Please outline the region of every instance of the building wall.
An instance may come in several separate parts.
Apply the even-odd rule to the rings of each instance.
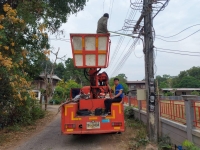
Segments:
[[[130,96],[136,96],[136,90],[139,89],[145,89],[145,83],[127,83],[130,93]]]
[[[34,80],[32,83],[32,85],[34,89],[35,90],[46,89],[45,84],[43,80]],[[57,80],[53,80],[53,87],[55,90],[56,84],[59,82]]]
[[[191,93],[193,92],[191,91],[187,90],[189,91],[184,90],[182,91],[176,91],[174,96],[178,96],[185,95],[193,95]],[[168,92],[166,91],[162,92],[164,93]]]
[[[193,91],[177,91],[175,92],[176,96],[187,95],[191,95],[191,92]]]
[[[129,88],[129,90],[138,89],[145,89],[145,84],[141,83],[129,83],[127,84]]]

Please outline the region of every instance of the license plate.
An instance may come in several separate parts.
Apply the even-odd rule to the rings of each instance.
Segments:
[[[87,122],[87,129],[100,129],[100,122]]]

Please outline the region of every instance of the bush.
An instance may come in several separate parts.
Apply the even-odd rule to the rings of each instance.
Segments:
[[[200,96],[200,92],[196,91],[192,91],[191,94],[192,95]]]
[[[171,149],[172,147],[172,146],[171,142],[170,137],[165,135],[165,136],[159,138],[158,142],[159,146],[159,149],[162,149],[160,150],[165,149]]]
[[[196,146],[191,142],[187,140],[185,140],[182,145],[184,145],[182,146],[186,148],[186,150],[200,150],[200,148],[199,148]]]
[[[40,118],[42,118],[44,117],[44,113],[39,106],[35,106],[35,99],[33,99],[27,95],[27,100],[19,100],[10,98],[7,102],[5,102],[3,101],[2,103],[6,103],[4,105],[0,105],[0,114],[1,112],[0,119],[0,128],[2,129],[7,126],[24,125],[29,125],[34,121]],[[1,103],[1,101],[0,102]]]
[[[128,119],[134,119],[134,112],[133,107],[129,106],[125,108],[125,117]]]
[[[31,113],[32,120],[35,121],[35,120],[43,118],[45,115],[44,109],[43,111],[40,107],[38,107],[34,106],[31,111],[30,113]]]
[[[167,92],[163,94],[165,95],[163,96],[173,96],[175,94],[171,92]]]

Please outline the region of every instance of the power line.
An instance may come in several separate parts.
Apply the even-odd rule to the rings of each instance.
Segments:
[[[109,25],[107,26],[110,26],[111,19],[113,6],[114,1],[115,0],[110,0],[110,4],[111,7],[109,11],[110,16],[109,14],[110,18],[109,21]],[[112,1],[112,4],[111,2]]]
[[[70,43],[70,40],[68,39],[49,39],[52,40],[56,40],[68,42]]]
[[[184,40],[195,34],[200,31],[200,29],[198,30],[184,38],[179,40],[174,41],[170,41],[160,38],[156,37],[156,38],[166,42],[179,42]]]
[[[193,56],[200,57],[200,55],[193,55],[180,53],[172,52],[160,50],[155,50],[157,51],[167,53],[175,54],[189,56]]]
[[[165,38],[170,38],[175,36],[178,35],[184,31],[185,31],[193,27],[198,26],[200,25],[200,24],[197,24],[190,26],[177,33],[173,35],[169,36],[165,37],[167,36],[157,35],[155,36]]]
[[[138,42],[139,38],[135,39],[134,41],[126,53],[116,67],[113,72],[111,76],[120,71],[120,70],[128,58],[134,50],[137,42]]]
[[[200,54],[200,52],[187,51],[177,50],[170,49],[160,48],[156,47],[156,49],[166,50],[169,51],[173,51],[182,52],[195,53]]]
[[[124,53],[130,42],[132,38],[131,37],[127,44],[125,48],[124,49],[124,50],[120,56],[118,60],[120,60]],[[113,67],[114,69],[117,65],[117,64],[116,62],[115,65]],[[112,70],[111,69],[111,71],[112,71]]]
[[[153,17],[153,19],[157,16],[159,12],[163,10],[168,4],[170,0],[167,0],[157,12]]]
[[[109,71],[110,67],[111,69],[112,64],[115,60],[115,58],[118,53],[119,49],[120,49],[123,42],[125,38],[124,36],[121,36],[119,39],[118,43],[115,49],[114,53],[111,58],[110,64],[106,71],[110,72]],[[132,9],[129,15],[128,19],[133,19],[135,16],[137,11]],[[123,34],[125,34],[129,31],[124,31],[123,29]],[[128,13],[128,11],[126,16],[127,18]],[[138,3],[139,1],[139,0],[136,2]]]
[[[104,8],[105,0],[103,2],[103,14],[104,12]]]
[[[110,65],[108,69],[109,69],[112,64],[112,63],[116,56],[123,42],[125,37],[121,36],[123,37],[120,37],[118,44],[116,47],[116,48],[113,55],[112,54]],[[136,11],[135,10],[131,10],[130,14],[128,18],[129,19],[131,19],[135,17]],[[122,32],[126,34],[127,32],[128,31],[124,31]]]

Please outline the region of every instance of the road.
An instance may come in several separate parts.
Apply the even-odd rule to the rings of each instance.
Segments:
[[[75,135],[77,136],[69,135],[63,135],[61,134],[60,123],[60,115],[58,115],[52,122],[45,127],[43,131],[40,132],[30,139],[22,144],[16,147],[16,150],[113,150],[117,150],[117,146],[116,143],[120,141],[115,140],[116,136],[120,136],[121,135],[113,134],[93,135]]]

